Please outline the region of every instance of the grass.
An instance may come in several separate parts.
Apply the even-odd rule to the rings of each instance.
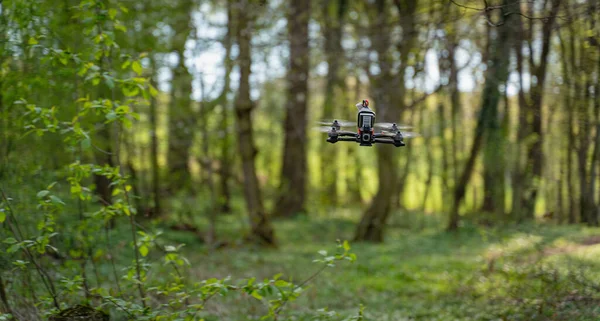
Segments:
[[[326,271],[315,280],[302,298],[287,307],[291,320],[311,320],[315,310],[326,307],[343,315],[355,314],[360,304],[366,305],[365,316],[368,320],[599,320],[599,294],[578,283],[569,272],[586,273],[590,278],[599,276],[590,274],[600,270],[600,245],[583,243],[595,235],[600,235],[600,230],[577,226],[527,225],[488,229],[466,226],[457,234],[446,234],[434,218],[428,217],[424,229],[417,233],[412,226],[388,228],[386,242],[382,244],[351,244],[359,259],[353,264],[342,264]],[[191,278],[199,280],[211,277],[231,276],[233,280],[255,276],[260,280],[282,272],[284,277],[299,281],[307,277],[319,267],[312,261],[321,249],[334,250],[336,239],[351,239],[358,215],[349,211],[338,211],[315,217],[275,222],[280,247],[276,251],[245,247],[227,248],[210,253],[200,244],[188,244],[186,253],[192,265]],[[205,320],[249,320],[264,309],[255,299],[238,297],[231,299],[218,299],[208,305],[207,310],[213,315]],[[222,237],[235,238],[241,225],[240,217],[232,216],[223,218],[219,232]],[[561,270],[559,279],[554,283],[543,280],[544,275],[551,275],[555,269]],[[577,305],[569,298],[569,293],[586,293]],[[169,237],[184,241],[181,234],[168,233]],[[545,291],[552,286],[556,288],[550,293]]]
[[[344,262],[326,270],[311,282],[300,299],[286,306],[284,320],[326,320],[315,318],[318,309],[327,308],[346,316],[355,315],[361,304],[365,306],[365,320],[431,321],[474,320],[539,320],[590,321],[600,319],[600,229],[575,225],[557,226],[547,223],[535,223],[488,228],[476,226],[466,221],[457,234],[444,232],[445,216],[412,212],[396,212],[390,218],[383,244],[350,243],[358,259],[355,263]],[[220,216],[217,231],[218,237],[229,245],[221,249],[210,250],[195,233],[170,230],[164,226],[170,222],[160,222],[166,242],[185,245],[182,251],[191,264],[185,274],[190,283],[211,278],[231,277],[232,281],[253,277],[259,279],[270,278],[279,273],[297,283],[311,276],[320,266],[313,262],[320,250],[334,251],[338,240],[352,240],[361,209],[311,209],[309,217],[274,221],[279,248],[263,249],[242,244],[242,231],[247,231],[247,219],[243,214],[244,204],[236,199],[233,214]],[[226,297],[216,297],[209,302],[203,315],[205,321],[230,321],[255,320],[266,311],[263,303],[249,296],[236,294]],[[109,247],[116,261],[119,275],[125,273],[121,268],[130,264],[132,259],[130,230],[126,222],[120,220],[112,234],[110,247],[99,234],[99,248]],[[185,221],[199,227],[200,232],[207,229],[206,209],[193,201],[182,200],[171,217],[176,222]],[[170,269],[162,266],[160,253],[152,252],[145,260],[156,265],[149,276],[154,284],[162,282]],[[114,279],[109,261],[98,260],[98,271],[105,281]],[[69,248],[72,235],[61,232],[62,248]],[[25,227],[35,228],[31,217],[21,216]],[[74,218],[64,216],[59,226],[66,226]],[[112,321],[126,320],[113,313]],[[26,209],[15,205],[19,213],[27,213]],[[26,200],[19,196],[20,205]]]

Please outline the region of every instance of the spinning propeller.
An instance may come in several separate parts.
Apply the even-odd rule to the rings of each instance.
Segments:
[[[342,127],[357,127],[356,121],[352,121],[337,119],[331,119],[329,120],[325,120],[317,121],[316,123],[322,126],[313,127],[313,131],[314,130],[321,132],[325,132],[340,131]],[[393,136],[402,129],[412,129],[412,126],[404,125],[398,125],[397,123],[381,122],[374,122],[373,128],[381,130],[381,134]],[[417,133],[413,132],[407,132],[401,131],[402,138],[411,138],[421,136]]]

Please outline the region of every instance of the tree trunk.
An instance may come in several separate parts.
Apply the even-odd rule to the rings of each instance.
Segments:
[[[442,206],[441,210],[445,212],[447,204],[449,204],[450,186],[449,179],[450,181],[450,172],[449,159],[446,135],[445,134],[446,126],[445,115],[446,115],[445,111],[446,107],[442,102],[438,106],[438,126],[439,126],[438,130],[441,138],[440,143],[440,147],[442,150],[441,165],[442,201]]]
[[[325,38],[325,52],[328,69],[326,80],[325,99],[323,109],[323,118],[328,119],[334,118],[335,105],[345,101],[343,98],[344,88],[342,72],[341,68],[344,62],[343,58],[344,54],[341,41],[345,15],[347,8],[347,0],[327,0],[323,6],[323,22]],[[323,140],[323,148],[327,151],[322,154],[321,165],[323,191],[320,193],[323,196],[321,200],[322,204],[334,206],[338,203],[337,186],[337,169],[339,165],[335,161],[338,156],[338,146],[332,146]]]
[[[497,113],[498,103],[500,99],[499,85],[505,84],[508,76],[509,50],[510,50],[509,41],[511,34],[511,27],[510,25],[511,15],[504,16],[505,13],[510,11],[514,5],[510,3],[510,0],[504,0],[502,10],[504,24],[497,29],[498,33],[497,37],[494,42],[490,47],[490,62],[486,70],[485,85],[482,94],[481,110],[478,119],[475,136],[471,148],[470,155],[466,163],[459,180],[455,186],[453,206],[447,227],[447,230],[452,231],[458,229],[460,205],[465,195],[467,186],[474,168],[476,159],[481,147],[487,129],[490,125],[490,119],[494,119]],[[503,170],[500,175],[504,175]]]
[[[531,111],[533,120],[531,125],[532,133],[536,138],[528,152],[526,173],[532,173],[526,184],[527,188],[524,194],[522,207],[523,211],[523,218],[529,219],[533,219],[535,214],[535,205],[542,177],[543,159],[542,102],[547,66],[547,58],[549,54],[554,23],[559,9],[561,0],[554,0],[547,21],[545,21],[542,30],[542,49],[539,61],[539,66],[532,65],[530,66],[537,80],[532,86],[530,90],[531,94]]]
[[[228,30],[225,36],[223,44],[225,48],[225,59],[224,63],[225,67],[224,87],[221,95],[222,99],[221,103],[222,111],[220,123],[220,127],[223,134],[221,147],[220,182],[219,208],[221,213],[227,213],[231,212],[231,192],[229,183],[232,175],[232,156],[230,151],[232,144],[228,131],[230,127],[229,102],[226,97],[230,90],[230,75],[233,68],[233,62],[231,58],[232,39],[235,28],[235,24],[233,20],[232,4],[231,1],[227,1]]]
[[[430,138],[433,135],[430,133],[434,132],[433,128],[435,121],[441,122],[441,119],[435,119],[435,116],[433,116],[428,120],[430,121],[428,130],[424,134],[424,142],[425,146],[429,146],[429,148],[426,148],[426,155],[428,171],[427,171],[425,183],[425,190],[421,202],[422,216],[426,212],[425,210],[431,187],[434,172],[435,162],[433,151],[433,145]],[[423,120],[425,114],[426,109],[424,107],[421,112],[421,119]],[[425,129],[425,122],[423,121],[422,122],[421,128]],[[443,143],[442,141],[440,148],[443,148]]]
[[[160,170],[158,162],[158,138],[157,133],[158,127],[157,97],[151,97],[149,114],[150,122],[151,150],[150,161],[151,159],[152,193],[153,204],[152,215],[155,216],[161,216],[160,174],[159,176]],[[154,58],[151,59],[152,67],[152,76],[151,80],[154,87],[156,88],[156,84],[155,77],[157,76],[156,69],[156,63]]]
[[[392,58],[388,52],[391,41],[384,31],[389,28],[386,16],[388,11],[385,0],[377,0],[376,4],[377,14],[376,22],[371,25],[371,32],[373,48],[378,52],[379,68],[382,72],[378,75],[372,75],[372,86],[373,96],[376,103],[375,109],[378,121],[396,122],[400,115],[400,111],[404,105],[403,101],[392,102],[391,96],[393,92],[397,91],[399,97],[404,97],[406,92],[403,79],[408,63],[408,54],[413,47],[417,36],[416,23],[414,15],[417,5],[417,0],[396,0],[395,4],[401,17],[401,25],[404,37],[398,47],[403,61],[397,76],[391,75],[392,65]],[[397,182],[397,170],[394,147],[387,145],[376,145],[378,168],[378,190],[371,204],[364,214],[355,232],[354,240],[359,241],[383,242],[384,228],[398,190]]]
[[[235,10],[237,23],[236,34],[239,50],[238,60],[240,68],[238,93],[235,101],[237,136],[238,134],[238,145],[244,178],[244,191],[251,228],[250,239],[260,244],[267,245],[275,245],[275,234],[264,208],[262,200],[261,191],[255,168],[255,158],[257,151],[254,145],[251,115],[254,105],[250,97],[250,86],[249,79],[251,72],[251,50],[250,46],[253,29],[249,1],[244,1]]]
[[[507,83],[509,71],[509,61],[511,49],[511,42],[513,31],[513,26],[506,23],[498,28],[493,28],[490,32],[497,32],[496,39],[491,39],[491,33],[488,36],[488,48],[492,61],[492,67],[494,71],[486,80],[486,89],[488,81],[492,81],[493,86],[489,91],[483,92],[490,95],[487,99],[487,104],[489,104],[489,117],[486,121],[486,128],[484,136],[484,171],[483,175],[484,179],[484,200],[482,208],[484,212],[495,214],[495,218],[501,218],[505,212],[505,160],[506,150],[505,137],[500,122],[499,103],[503,96],[498,89],[500,85],[504,85]],[[510,5],[505,0],[504,5]],[[511,20],[510,16],[505,20]]]
[[[0,312],[5,313],[12,314],[12,310],[10,304],[9,304],[7,295],[5,289],[3,280],[0,272],[0,302],[2,302],[2,306],[1,304],[0,307],[2,307],[2,309],[0,309]]]
[[[168,152],[167,157],[169,173],[168,183],[168,189],[171,194],[175,194],[178,190],[185,189],[190,186],[190,170],[188,165],[195,121],[193,115],[190,96],[192,92],[192,77],[185,64],[185,60],[184,51],[190,28],[191,18],[191,11],[193,3],[191,0],[182,0],[176,13],[182,13],[177,22],[173,26],[175,34],[173,38],[172,51],[177,55],[177,64],[174,68],[171,84],[171,97],[168,116],[169,122]]]
[[[289,70],[287,74],[288,88],[286,105],[284,155],[281,176],[280,194],[276,204],[275,215],[281,217],[291,217],[305,212],[307,158],[306,147],[307,140],[306,131],[309,66],[309,43],[308,26],[310,18],[310,0],[293,0],[290,4],[288,20],[290,47],[290,53]]]
[[[346,183],[347,187],[347,200],[361,204],[364,203],[360,189],[362,178],[362,170],[363,162],[360,158],[356,156],[356,149],[352,146],[346,146],[347,150],[346,159],[346,165],[350,173],[348,174]],[[354,75],[356,81],[353,90],[353,102],[360,101],[361,85],[359,75]],[[355,117],[355,112],[351,110]],[[348,115],[350,118],[352,115]]]
[[[576,192],[574,177],[573,173],[574,169],[573,150],[576,145],[576,139],[574,131],[574,108],[572,108],[573,104],[574,89],[573,78],[570,77],[572,68],[576,68],[576,66],[570,64],[569,55],[574,55],[574,46],[566,47],[566,40],[562,35],[560,28],[557,33],[560,41],[561,55],[561,65],[563,72],[563,76],[565,83],[564,106],[566,106],[567,112],[567,128],[565,128],[568,134],[568,139],[566,151],[567,155],[566,173],[567,195],[568,200],[567,217],[568,224],[572,224],[576,223],[576,202],[575,198]],[[571,42],[572,40],[573,35],[571,35]],[[572,51],[569,53],[569,48]]]
[[[592,162],[592,183],[590,187],[590,191],[591,209],[593,217],[593,222],[596,227],[599,223],[600,219],[600,206],[595,203],[594,200],[596,193],[596,179],[597,181],[596,172],[597,166],[600,166],[600,81],[597,80],[594,93],[593,103],[595,115],[596,127],[595,147],[594,154],[594,158]],[[596,75],[600,75],[600,59],[598,59],[597,71]]]

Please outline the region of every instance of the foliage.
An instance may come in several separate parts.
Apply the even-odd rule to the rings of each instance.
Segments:
[[[75,79],[75,101],[64,100],[61,109],[31,94],[37,77],[24,79],[17,87],[18,97],[10,107],[22,114],[23,128],[22,140],[33,134],[41,139],[58,137],[73,159],[57,171],[57,180],[36,192],[36,215],[26,220],[28,224],[34,222],[36,229],[22,228],[24,214],[17,209],[27,207],[9,196],[13,190],[1,188],[0,223],[7,227],[7,234],[3,236],[2,258],[13,274],[9,283],[22,281],[24,286],[18,289],[12,284],[9,298],[1,302],[16,320],[53,319],[60,320],[72,312],[68,307],[94,305],[132,320],[197,320],[206,303],[215,296],[225,296],[232,292],[240,292],[263,302],[269,307],[263,319],[278,319],[287,303],[295,301],[302,293],[307,283],[336,261],[356,259],[347,242],[339,243],[337,254],[315,261],[323,267],[299,285],[283,279],[281,273],[260,283],[251,278],[235,285],[229,282],[229,278],[193,282],[184,274],[191,265],[180,252],[182,245],[161,245],[160,234],[142,230],[135,218],[138,212],[132,201],[131,177],[125,173],[119,155],[122,135],[139,117],[137,111],[158,94],[148,77],[142,76],[144,54],[133,56],[121,53],[116,34],[128,31],[120,19],[128,12],[128,8],[97,0],[84,0],[69,9],[67,20],[74,19],[80,22],[86,44],[78,51],[68,48],[51,34],[32,34],[22,49],[39,59],[39,68],[47,73],[60,72],[62,77]],[[88,157],[106,135],[108,131],[115,140],[114,164],[96,164]],[[116,261],[113,241],[115,225],[129,226],[130,238],[124,248],[129,250],[131,260],[124,265]],[[92,183],[91,177],[107,179],[110,190],[110,199],[102,199],[103,195],[95,195],[98,180]],[[4,3],[9,17],[26,19],[27,14],[11,8],[25,4],[19,1]],[[158,249],[161,262],[171,268],[170,272],[162,271],[154,278],[152,273],[162,264],[149,260],[155,253]],[[78,220],[67,219],[71,213],[77,213]],[[112,275],[98,271],[107,268],[111,269]],[[45,292],[40,293],[37,284],[42,284]],[[69,187],[67,194],[62,187],[66,183]],[[27,32],[26,28],[14,30],[18,32]],[[57,224],[57,220],[65,220],[66,224]],[[1,319],[10,319],[9,315],[3,314]]]

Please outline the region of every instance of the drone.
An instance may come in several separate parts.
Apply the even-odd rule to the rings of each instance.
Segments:
[[[375,113],[370,109],[368,100],[364,100],[360,103],[356,104],[358,111],[356,123],[348,121],[334,119],[332,122],[318,122],[319,124],[324,125],[330,124],[330,126],[319,127],[317,130],[328,133],[327,142],[334,144],[340,141],[356,142],[363,146],[371,146],[374,144],[391,144],[396,147],[407,146],[404,142],[404,138],[413,137],[417,134],[410,132],[401,133],[400,129],[407,129],[411,126],[399,126],[395,123],[383,123],[375,122]],[[341,130],[341,127],[349,127],[354,125],[358,128],[357,132],[347,131]],[[380,128],[382,132],[376,133],[375,128]]]

